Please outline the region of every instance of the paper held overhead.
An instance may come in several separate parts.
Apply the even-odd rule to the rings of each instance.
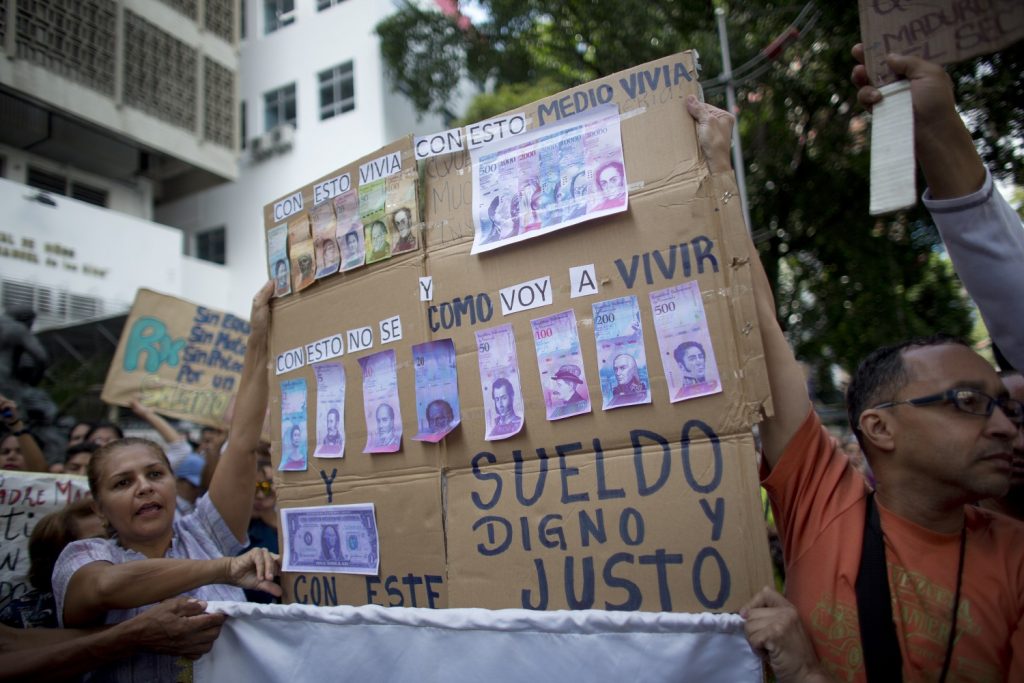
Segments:
[[[880,215],[912,207],[916,202],[917,197],[915,180],[914,127],[910,81],[899,81],[880,88],[884,99],[873,108],[871,135],[870,193],[870,215]]]

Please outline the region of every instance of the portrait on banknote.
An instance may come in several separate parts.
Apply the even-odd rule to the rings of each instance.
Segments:
[[[365,264],[371,264],[391,257],[391,246],[392,236],[385,220],[381,219],[377,219],[369,223],[365,229],[366,251]]]
[[[274,296],[281,297],[291,293],[290,270],[287,248],[288,228],[285,223],[270,229],[267,234],[268,248],[268,264],[270,275],[274,282]]]
[[[307,435],[306,430],[307,408],[306,380],[301,378],[281,382],[281,422],[282,438],[280,471],[305,471],[307,467]]]
[[[720,378],[712,346],[699,286],[695,280],[650,293],[655,330],[671,401],[675,402],[721,392]]]
[[[375,518],[375,510],[372,502],[363,504],[337,505],[282,509],[282,570],[293,572],[318,572],[375,575],[379,569],[379,538]]]
[[[419,247],[418,233],[422,226],[418,219],[419,213],[416,188],[417,175],[414,170],[390,176],[386,179],[386,219],[390,224],[392,238],[390,254],[395,255],[415,251]]]
[[[456,358],[453,340],[445,339],[413,345],[412,350],[416,401],[417,405],[417,432],[412,439],[434,443],[441,440],[461,422],[461,415],[456,368]]]
[[[336,238],[340,248],[341,263],[339,268],[341,272],[349,271],[364,265],[365,259],[364,234],[363,224],[359,214],[359,199],[356,190],[349,190],[333,197],[333,202],[336,219]]]
[[[365,251],[362,225],[349,231],[339,237],[339,242],[341,246],[342,254],[342,262],[340,270],[344,272],[349,271],[364,265],[365,259]]]
[[[315,267],[314,244],[311,238],[290,246],[290,258],[292,277],[292,290],[296,292],[304,290],[315,282]]]
[[[548,420],[556,420],[591,412],[591,405],[574,311],[569,310],[532,320],[531,324]]]
[[[485,418],[485,439],[498,440],[514,436],[522,429],[525,412],[521,389],[514,333],[511,324],[476,331],[477,351]]]
[[[369,265],[391,257],[392,235],[385,209],[386,205],[386,184],[384,178],[360,186],[358,190],[360,218],[364,227],[365,257],[365,263]]]
[[[649,378],[639,306],[636,296],[628,296],[592,304],[603,410],[633,405],[650,403]]]
[[[336,237],[337,223],[332,201],[328,200],[313,207],[310,211],[312,226],[317,279],[330,275],[338,271],[340,263],[340,251]]]
[[[597,107],[556,123],[472,150],[474,243],[471,252],[476,254],[578,224],[586,220],[628,210],[627,186],[617,105],[611,104]]]
[[[363,453],[392,453],[400,450],[402,434],[402,419],[400,411],[395,351],[393,349],[375,353],[358,359],[363,377],[363,390],[364,412],[367,434],[367,440]]]
[[[313,369],[317,385],[317,436],[314,456],[324,458],[343,458],[345,441],[344,407],[346,388],[344,366],[340,363],[327,362],[314,365]]]

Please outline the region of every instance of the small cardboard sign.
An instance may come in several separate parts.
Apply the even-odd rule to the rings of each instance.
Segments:
[[[139,289],[120,339],[101,394],[101,399],[108,404],[127,406],[134,399],[164,415],[216,427],[223,426],[224,415],[239,383],[250,326],[247,321],[230,314],[146,289]]]
[[[888,53],[911,55],[939,64],[955,63],[978,55],[994,52],[1009,46],[1024,36],[1024,4],[1018,0],[998,0],[968,3],[957,0],[859,0],[861,35],[870,82],[877,87],[895,81],[895,75],[882,61]]]

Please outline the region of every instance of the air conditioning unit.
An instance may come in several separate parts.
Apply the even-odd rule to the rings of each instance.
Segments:
[[[294,143],[295,127],[291,124],[283,124],[274,128],[267,134],[270,138],[270,142],[275,152],[282,153],[291,150]]]
[[[260,162],[276,154],[280,154],[292,150],[294,142],[295,128],[292,124],[283,124],[273,128],[262,135],[253,138],[250,142],[250,156],[253,162]]]
[[[261,161],[274,153],[269,144],[269,141],[266,135],[253,137],[250,141],[249,146],[250,155],[253,161]]]

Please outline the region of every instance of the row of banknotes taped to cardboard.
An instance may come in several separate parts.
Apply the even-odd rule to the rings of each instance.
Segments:
[[[607,105],[572,118],[571,122],[524,132],[509,140],[472,150],[474,254],[527,240],[599,217],[621,212],[628,209],[628,187],[623,156],[617,106]],[[365,165],[380,166],[367,176],[375,179],[352,188],[350,175],[340,176],[348,190],[333,195],[267,231],[268,264],[277,297],[301,291],[320,279],[419,250],[422,226],[420,219],[417,170],[402,165],[401,154],[393,153]]]
[[[658,347],[671,403],[722,391],[698,284],[692,281],[649,293]],[[601,409],[608,410],[653,402],[639,303],[635,295],[593,303],[592,309],[601,393]],[[547,420],[558,420],[593,411],[574,310],[567,310],[530,321]],[[476,331],[477,353],[484,404],[486,440],[499,440],[513,436],[523,429],[525,414],[518,356],[512,326],[508,324]],[[415,440],[437,443],[461,423],[456,351],[451,338],[412,345],[416,414]],[[394,453],[401,449],[403,421],[400,409],[396,351],[391,349],[360,357],[366,438],[363,453]],[[323,362],[312,366],[316,384],[316,437],[312,456],[322,458],[344,457],[346,380],[345,369],[341,362]],[[307,379],[299,378],[281,382],[282,472],[307,470]]]

